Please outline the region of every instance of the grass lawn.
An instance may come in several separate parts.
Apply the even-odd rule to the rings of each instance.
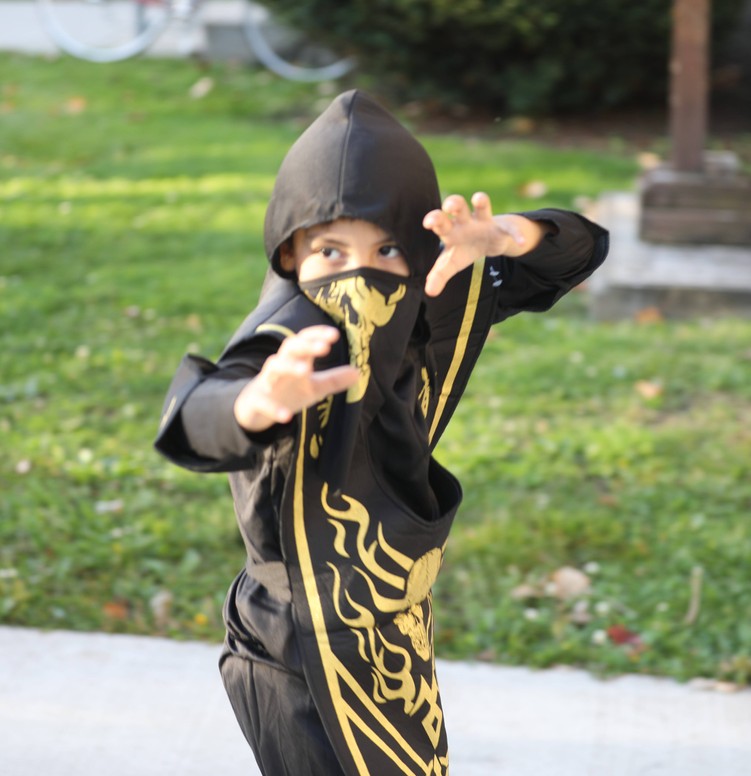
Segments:
[[[256,300],[266,264],[262,248],[262,217],[279,161],[302,127],[330,99],[319,86],[289,85],[266,74],[225,67],[200,70],[192,63],[143,61],[107,66],[0,55],[0,571],[0,619],[6,624],[164,634],[180,638],[220,639],[222,596],[244,558],[225,477],[183,473],[151,451],[165,389],[182,354],[189,349],[213,358]],[[575,292],[548,315],[515,317],[495,331],[437,456],[463,479],[466,495],[435,592],[439,655],[541,666],[568,662],[600,672],[641,671],[687,678],[701,674],[744,682],[751,680],[751,477],[751,320],[672,322],[651,319],[604,325],[587,318],[585,293]],[[498,211],[548,205],[571,208],[605,190],[630,188],[637,170],[633,155],[616,142],[609,151],[556,150],[490,132],[482,136],[422,135],[435,160],[444,193],[488,190]],[[564,567],[575,568],[588,588],[566,598]],[[207,96],[196,100],[189,91],[200,78],[212,78]],[[543,200],[530,197],[536,181],[548,188]]]

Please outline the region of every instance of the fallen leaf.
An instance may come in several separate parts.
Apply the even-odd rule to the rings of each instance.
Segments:
[[[507,123],[509,130],[515,134],[526,135],[535,131],[536,127],[536,123],[532,118],[524,116],[516,116],[510,118]]]
[[[634,320],[640,324],[652,324],[661,322],[664,320],[664,316],[659,308],[654,306],[651,306],[640,309],[634,316]]]
[[[208,76],[206,76],[201,78],[190,87],[189,94],[192,99],[201,99],[208,95],[213,89],[215,84],[214,79]]]
[[[202,332],[202,325],[200,315],[193,313],[188,315],[185,322],[186,328],[193,332]]]
[[[664,391],[663,385],[657,381],[640,380],[635,383],[634,388],[641,397],[648,400],[652,400],[661,396]]]
[[[741,690],[741,686],[735,683],[727,681],[718,681],[715,685],[714,689],[718,692],[725,693],[733,693],[737,692]]]
[[[548,187],[544,182],[535,180],[525,183],[520,187],[519,192],[522,196],[533,199],[537,199],[545,196],[548,192]]]
[[[587,574],[577,569],[570,567],[562,567],[553,573],[551,576],[550,594],[555,597],[561,600],[565,600],[586,594],[589,590],[591,586],[591,581]]]
[[[96,501],[94,507],[96,514],[117,513],[123,511],[124,504],[121,499],[114,499],[116,500],[102,501]]]
[[[515,600],[525,600],[540,597],[541,591],[537,588],[528,584],[521,584],[513,589],[509,595]]]
[[[104,604],[102,608],[103,613],[108,617],[115,620],[123,621],[128,619],[130,607],[128,601],[121,599],[115,599]]]
[[[87,107],[87,99],[81,96],[72,96],[65,101],[63,108],[64,112],[69,115],[79,115],[85,111]]]
[[[578,600],[574,606],[570,618],[571,622],[577,625],[586,625],[592,620],[592,616],[589,610],[589,602],[586,600]]]
[[[606,633],[612,642],[619,645],[634,645],[642,643],[640,636],[623,625],[617,624],[607,628]]]
[[[660,156],[658,154],[651,152],[639,152],[636,157],[639,167],[643,170],[650,170],[654,169],[660,165],[662,161]]]

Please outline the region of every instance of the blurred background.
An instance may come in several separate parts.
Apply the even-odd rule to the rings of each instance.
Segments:
[[[278,165],[295,137],[338,92],[357,86],[373,92],[414,131],[432,154],[444,194],[488,190],[497,213],[551,206],[583,211],[613,229],[613,266],[626,268],[570,295],[549,314],[518,316],[494,332],[437,457],[461,478],[466,494],[435,593],[439,655],[536,666],[571,663],[599,673],[633,671],[687,678],[702,676],[743,684],[751,681],[751,530],[751,214],[748,183],[751,165],[751,2],[715,0],[710,10],[706,127],[692,135],[716,168],[688,171],[714,199],[671,214],[685,233],[701,212],[718,211],[710,237],[663,234],[649,241],[637,232],[643,182],[670,168],[677,132],[669,111],[676,10],[667,0],[625,4],[611,0],[497,0],[431,0],[223,2],[162,4],[0,1],[0,621],[11,625],[150,634],[219,641],[224,591],[244,560],[225,477],[188,474],[164,462],[152,449],[164,394],[184,351],[214,357],[256,301],[267,263],[262,246],[263,216]],[[682,1],[699,14],[702,2]]]

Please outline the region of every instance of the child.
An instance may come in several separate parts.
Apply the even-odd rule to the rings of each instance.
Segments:
[[[441,201],[432,162],[420,144],[392,116],[361,91],[341,94],[294,144],[282,164],[265,218],[265,246],[272,265],[258,305],[234,335],[216,365],[191,354],[183,360],[168,394],[156,447],[175,463],[197,471],[227,471],[248,560],[229,590],[224,611],[227,633],[220,667],[233,708],[262,772],[268,776],[448,774],[448,751],[434,662],[431,587],[439,571],[451,523],[462,496],[458,482],[430,456],[460,398],[491,325],[520,311],[544,311],[597,267],[607,252],[607,233],[578,215],[556,210],[493,217],[488,195],[475,193],[471,206],[459,195]]]

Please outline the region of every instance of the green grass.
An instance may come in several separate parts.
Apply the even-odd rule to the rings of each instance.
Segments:
[[[244,558],[225,477],[185,473],[161,460],[151,448],[166,387],[183,352],[191,348],[213,357],[255,301],[266,264],[262,248],[262,219],[277,167],[291,141],[328,98],[318,86],[289,85],[263,73],[223,67],[201,70],[186,62],[137,61],[110,67],[2,55],[0,62],[0,492],[0,619],[9,624],[152,633],[184,638],[220,638],[223,593]],[[738,320],[597,324],[586,317],[586,295],[575,292],[546,316],[517,316],[494,332],[460,409],[439,449],[439,457],[463,479],[466,495],[436,591],[438,654],[541,666],[569,662],[600,672],[643,671],[685,678],[703,674],[747,682],[751,677],[751,593],[748,582],[751,499],[751,322]],[[489,190],[497,211],[548,205],[572,208],[580,197],[631,187],[637,167],[627,152],[564,151],[494,135],[491,129],[481,137],[423,136],[437,164],[444,193]],[[593,586],[587,598],[560,602],[545,587],[550,574],[566,565],[586,570]],[[618,624],[639,635],[639,645],[617,645],[605,632]],[[699,613],[686,622],[696,569],[702,569]],[[189,88],[201,77],[212,77],[215,88],[200,101],[189,97]],[[524,185],[537,179],[549,188],[543,201],[523,197]],[[170,613],[155,614],[154,598],[165,592],[173,596]],[[510,593],[524,582],[537,590],[523,601]]]

